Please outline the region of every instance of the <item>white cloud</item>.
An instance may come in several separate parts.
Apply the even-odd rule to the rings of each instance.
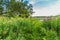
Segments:
[[[36,0],[30,0],[30,2],[29,3],[34,5],[36,2]]]
[[[30,5],[31,3],[32,5],[36,3],[34,1],[30,1]]]
[[[33,5],[38,2],[41,1],[51,1],[49,0],[30,0],[30,4],[34,4]]]
[[[52,16],[59,15],[60,13],[60,0],[55,3],[57,4],[52,5],[49,7],[37,8],[33,8],[35,12],[33,15],[34,16],[50,16],[54,15]]]

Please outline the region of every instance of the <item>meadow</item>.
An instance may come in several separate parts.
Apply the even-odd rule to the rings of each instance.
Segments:
[[[16,17],[14,18],[10,17],[12,18],[4,17],[0,17],[0,40],[60,40],[60,18],[58,18],[55,20],[41,21],[34,18],[24,18]]]

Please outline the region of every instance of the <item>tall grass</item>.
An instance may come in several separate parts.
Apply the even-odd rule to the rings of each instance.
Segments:
[[[57,35],[57,32],[59,32],[59,31],[57,31],[57,30],[60,30],[60,29],[58,28],[60,26],[59,24],[57,24],[58,25],[58,27],[57,26],[55,26],[57,21],[54,21],[55,20],[47,21],[47,22],[43,22],[32,18],[32,19],[31,18],[7,18],[7,17],[0,17],[0,40],[59,40],[59,36],[58,35],[60,35],[60,34],[58,33],[58,35]],[[51,22],[52,22],[52,27],[51,27]],[[58,28],[56,31],[56,28]],[[59,21],[59,20],[58,20]],[[59,22],[58,22],[59,23]],[[43,26],[44,25],[44,26]],[[51,28],[50,27],[51,27]],[[50,29],[49,29],[50,28]]]
[[[56,33],[58,38],[60,38],[60,16],[56,16],[58,17],[56,19],[52,19],[47,21],[44,21],[43,26],[45,29],[50,30],[56,31],[54,32]],[[58,40],[58,39],[57,38],[57,40]]]

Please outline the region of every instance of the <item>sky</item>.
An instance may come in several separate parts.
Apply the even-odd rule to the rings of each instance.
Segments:
[[[60,15],[60,0],[29,0],[29,3],[33,5],[33,11],[36,12],[31,15],[33,16],[53,16]]]

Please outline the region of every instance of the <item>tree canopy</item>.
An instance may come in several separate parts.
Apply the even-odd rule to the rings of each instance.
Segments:
[[[6,10],[4,11],[7,11],[3,13],[7,16],[16,16],[25,17],[29,17],[33,12],[33,8],[32,10],[33,7],[31,3],[30,5],[28,1],[20,0],[19,1],[15,0],[2,0],[4,1],[1,0],[0,2],[0,6],[1,4],[2,6],[6,5]]]

